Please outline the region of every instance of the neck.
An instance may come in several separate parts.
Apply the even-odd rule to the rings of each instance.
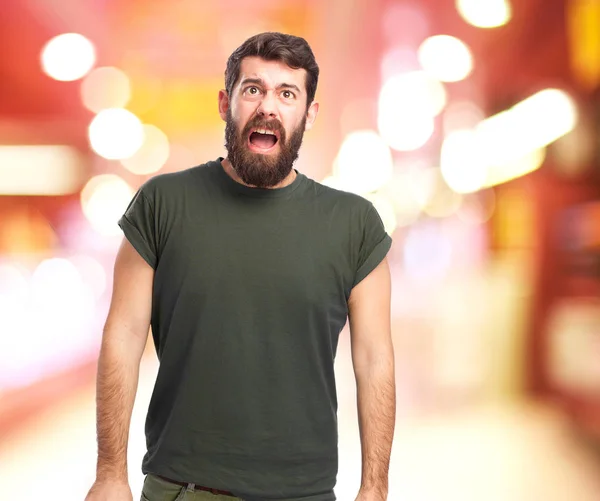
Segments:
[[[221,163],[222,166],[226,173],[235,181],[242,185],[254,188],[257,187],[246,183],[242,181],[228,159],[226,157]],[[274,186],[267,188],[272,189],[282,188],[289,185],[296,179],[297,175],[296,171],[292,168],[290,172],[286,178],[281,182]]]

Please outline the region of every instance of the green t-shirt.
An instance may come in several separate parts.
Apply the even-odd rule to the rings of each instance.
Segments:
[[[127,239],[155,270],[151,321],[152,333],[160,365],[146,420],[147,451],[141,470],[176,480],[230,491],[246,500],[332,501],[338,468],[337,401],[333,366],[339,335],[347,321],[349,292],[383,260],[392,243],[373,204],[361,197],[324,186],[299,173],[290,185],[277,189],[250,188],[233,181],[223,169],[219,159],[184,171],[154,176],[139,189],[119,223]]]

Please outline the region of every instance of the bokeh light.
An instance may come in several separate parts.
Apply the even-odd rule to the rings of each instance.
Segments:
[[[415,71],[397,75],[387,80],[382,87],[379,98],[380,109],[391,108],[397,111],[412,114],[422,113],[431,117],[438,115],[445,107],[447,100],[446,90],[441,82],[431,75],[423,71]]]
[[[69,257],[69,261],[76,267],[83,280],[91,289],[96,299],[100,298],[106,290],[107,286],[107,274],[101,263],[92,257],[87,255],[80,254]]]
[[[347,191],[353,192],[352,191],[351,187],[344,186],[342,180],[338,177],[334,175],[329,175],[319,182],[325,186],[338,190]]]
[[[397,226],[397,220],[394,205],[391,199],[383,193],[374,193],[366,196],[367,199],[370,200],[377,211],[384,225],[385,230],[389,235],[393,234]]]
[[[441,112],[446,103],[446,91],[440,82],[425,72],[419,71],[394,76],[385,82],[380,93],[378,105],[378,128],[382,137],[391,148],[400,151],[409,151],[418,149],[428,141],[434,130],[434,117]]]
[[[486,117],[484,111],[474,102],[466,100],[449,102],[443,113],[443,128],[445,135],[458,130],[473,129]]]
[[[89,138],[92,149],[99,155],[110,160],[115,160],[128,158],[134,155],[142,145],[144,141],[144,130],[141,121],[134,114],[127,110],[120,108],[111,108],[99,112],[92,121],[89,127]]]
[[[420,210],[424,209],[433,195],[437,178],[436,168],[424,165],[412,165],[408,173],[407,177],[409,184],[412,197],[418,205],[419,209]]]
[[[456,82],[464,79],[473,71],[473,56],[468,46],[461,40],[455,37],[447,35],[437,35],[427,38],[420,46],[418,52],[419,61],[424,70],[428,72],[443,82]]]
[[[31,295],[30,299],[31,319],[25,329],[30,341],[28,361],[32,362],[46,360],[45,364],[37,364],[25,365],[27,377],[36,378],[41,376],[55,365],[55,370],[68,362],[70,358],[89,343],[91,324],[94,315],[95,305],[93,294],[73,263],[66,259],[56,257],[43,260],[38,264],[31,277]]]
[[[13,307],[14,305],[13,301],[20,301],[24,300],[28,293],[28,285],[26,277],[20,269],[13,265],[9,264],[0,264],[0,307],[6,306]],[[9,309],[2,309],[3,313]]]
[[[392,179],[380,190],[380,193],[386,196],[391,202],[394,208],[396,219],[396,225],[400,227],[406,226],[416,221],[421,211],[421,207],[415,198],[412,188],[410,171],[402,166],[396,165]]]
[[[129,102],[131,95],[131,87],[130,80],[124,72],[115,67],[99,67],[91,71],[82,81],[80,90],[83,104],[88,109],[96,113],[108,108],[122,108]]]
[[[520,157],[515,157],[495,160],[493,157],[489,157],[486,169],[486,179],[485,186],[493,186],[504,183],[532,172],[536,170],[542,166],[546,156],[546,148],[540,148],[526,153]]]
[[[481,121],[474,128],[450,130],[443,142],[441,150],[441,172],[448,185],[457,193],[467,193],[476,191],[481,188],[500,184],[532,172],[541,166],[545,158],[547,146],[572,131],[577,124],[578,114],[574,101],[568,94],[558,89],[545,89],[520,102],[511,108]],[[473,115],[473,122],[478,118]]]
[[[424,213],[432,217],[439,218],[444,218],[452,215],[459,209],[461,202],[461,195],[451,190],[445,181],[441,173],[441,169],[434,167],[426,167],[422,168],[415,168],[411,173],[411,186],[415,199]]]
[[[168,160],[170,151],[168,138],[164,132],[154,125],[144,124],[143,127],[144,135],[144,139],[143,143],[136,153],[129,158],[121,160],[122,165],[134,174],[143,175],[155,173],[161,169]]]
[[[66,33],[57,36],[48,41],[41,51],[41,62],[43,71],[52,78],[61,81],[72,81],[77,80],[85,76],[93,67],[96,61],[96,52],[93,43],[82,35],[75,33]]]
[[[0,195],[63,195],[77,192],[80,188],[86,172],[84,157],[74,146],[43,144],[37,145],[32,144],[26,145],[20,144],[18,145],[0,145]]]
[[[80,288],[83,284],[81,276],[74,265],[66,259],[60,258],[51,258],[41,261],[32,274],[31,283],[31,289],[33,302],[45,309],[50,309],[55,306],[55,303],[64,299],[63,294],[70,292],[71,287]]]
[[[538,148],[544,147],[573,130],[577,123],[578,117],[577,107],[572,97],[561,89],[550,88],[542,90],[529,97],[515,105],[510,111],[514,119],[514,124],[520,121],[521,125],[519,132],[523,133],[524,141]]]
[[[478,143],[475,130],[458,130],[449,134],[444,140],[441,150],[440,166],[442,175],[449,187],[458,193],[467,193],[479,190],[486,182],[487,173],[485,160]]]
[[[117,222],[125,211],[134,194],[134,190],[119,176],[112,174],[102,174],[94,177],[90,179],[81,192],[81,202],[83,213],[96,231],[105,236],[116,236],[122,234]]]
[[[363,194],[375,191],[382,187],[392,177],[393,169],[392,155],[390,149],[376,132],[371,130],[361,130],[348,134],[341,145],[334,167],[334,176],[338,178],[340,182],[339,186],[344,186],[347,191]]]
[[[409,46],[396,46],[385,52],[382,58],[380,68],[381,76],[381,80],[385,82],[393,77],[411,72],[420,71],[420,65],[416,50]]]
[[[8,264],[0,264],[0,331],[8,333],[18,332],[26,312],[26,304],[29,292],[29,284],[23,272],[15,266]],[[11,339],[11,336],[0,336],[0,354],[5,353],[9,353],[8,346],[4,345]],[[0,362],[0,380],[4,379],[2,375],[4,365]]]
[[[509,180],[529,172],[539,167],[544,159],[546,146],[573,130],[577,122],[578,116],[575,104],[571,97],[560,89],[545,89],[531,96],[507,110],[484,120],[476,128],[478,148],[484,153],[488,171],[486,184],[489,185]]]
[[[509,0],[456,0],[456,7],[460,15],[467,23],[480,28],[492,28],[502,26],[508,23],[512,16],[512,7]]]
[[[414,116],[395,113],[391,110],[385,110],[379,112],[378,126],[381,136],[392,149],[399,151],[413,151],[418,149],[425,145],[432,135],[435,127],[433,118],[423,114],[414,115]]]

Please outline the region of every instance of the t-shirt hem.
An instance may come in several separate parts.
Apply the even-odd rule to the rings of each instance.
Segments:
[[[125,236],[142,258],[154,269],[156,269],[156,260],[154,254],[150,249],[148,245],[137,228],[129,221],[124,214],[118,222],[119,227],[122,229]]]
[[[385,257],[390,249],[392,244],[392,239],[387,233],[384,238],[377,244],[369,256],[356,273],[353,288],[371,273],[381,262]]]
[[[334,490],[317,494],[309,494],[300,497],[296,496],[288,497],[266,497],[263,495],[250,495],[235,488],[220,486],[216,486],[209,482],[210,486],[211,487],[229,491],[237,497],[246,501],[336,501],[337,498]],[[170,481],[168,479],[183,483],[190,483],[190,479],[173,478],[178,476],[167,473],[158,473],[157,470],[161,470],[161,468],[154,468],[150,469],[142,465],[142,473],[147,476],[153,476],[161,478],[164,481]]]

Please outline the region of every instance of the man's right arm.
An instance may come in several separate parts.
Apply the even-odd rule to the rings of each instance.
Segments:
[[[127,501],[133,498],[128,484],[127,451],[130,423],[138,382],[140,362],[146,344],[150,324],[154,271],[125,238],[116,257],[111,304],[103,334],[98,364],[96,397],[98,454],[96,480],[85,501]]]

